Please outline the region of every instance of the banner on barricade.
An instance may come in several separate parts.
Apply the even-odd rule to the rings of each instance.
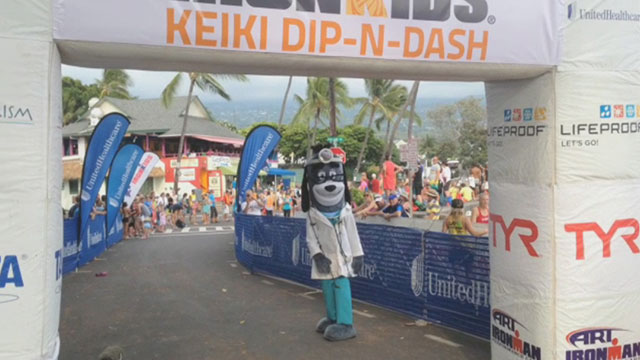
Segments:
[[[78,266],[78,259],[79,255],[78,246],[78,231],[77,233],[79,217],[77,216],[70,219],[64,220],[63,237],[64,246],[63,251],[63,275],[74,271]]]
[[[127,144],[120,148],[113,160],[109,173],[107,184],[107,201],[106,208],[107,212],[106,223],[106,230],[110,233],[115,221],[115,219],[120,212],[124,200],[126,189],[127,191],[134,176],[134,171],[137,167],[144,153],[143,149],[139,146],[134,144]]]
[[[489,250],[487,238],[462,237],[410,228],[359,223],[358,229],[365,254],[365,263],[358,277],[351,280],[354,298],[397,311],[483,338],[488,340],[490,321]],[[304,219],[291,219],[276,217],[263,217],[239,214],[236,219],[236,258],[253,272],[265,273],[313,287],[319,287],[319,283],[310,279],[312,260],[306,245],[306,223]]]
[[[117,113],[112,113],[107,115],[96,125],[88,144],[83,167],[82,184],[80,200],[79,236],[79,240],[84,239],[88,224],[89,217],[94,205],[109,168],[130,123],[128,119],[122,115]]]
[[[101,254],[106,250],[106,244],[105,217],[102,215],[98,215],[90,221],[89,221],[85,235],[82,239],[78,239],[80,243],[79,248],[78,266],[83,266],[89,263]]]

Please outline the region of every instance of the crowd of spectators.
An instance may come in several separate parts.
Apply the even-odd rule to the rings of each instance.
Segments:
[[[485,235],[487,231],[478,231],[474,229],[475,224],[488,224],[489,213],[488,169],[477,164],[468,169],[469,176],[453,178],[451,168],[447,162],[442,162],[436,155],[426,167],[419,163],[414,169],[407,169],[394,163],[389,158],[381,165],[380,181],[377,174],[364,172],[360,175],[360,182],[356,188],[364,193],[364,202],[353,209],[356,216],[362,219],[378,216],[390,221],[395,218],[408,217],[424,218],[434,221],[443,220],[443,231],[453,234]],[[479,205],[474,207],[467,212],[464,207],[470,207],[479,200]]]

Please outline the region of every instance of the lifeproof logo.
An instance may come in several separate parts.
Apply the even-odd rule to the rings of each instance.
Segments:
[[[627,330],[616,328],[604,328],[588,328],[577,330],[568,334],[565,340],[571,345],[578,349],[576,350],[568,350],[565,354],[565,360],[636,360],[640,358],[640,341],[622,344],[615,333],[628,332]]]
[[[640,253],[640,249],[636,243],[636,241],[640,235],[640,223],[635,219],[631,218],[629,219],[616,220],[606,232],[603,229],[598,223],[594,222],[586,223],[566,224],[564,227],[566,232],[576,234],[576,260],[585,260],[585,234],[594,233],[602,242],[602,258],[611,258],[611,244],[615,236],[619,234],[634,255]]]
[[[548,127],[545,125],[536,125],[532,123],[535,119],[536,122],[542,122],[548,120],[548,111],[546,107],[529,107],[523,108],[504,109],[504,122],[509,124],[502,126],[496,126],[488,128],[488,136],[503,137],[535,137],[540,135]]]
[[[640,105],[630,104],[604,104],[597,107],[599,122],[568,124],[560,124],[560,134],[563,136],[596,136],[605,134],[610,135],[617,135],[636,134],[640,133]],[[563,147],[590,146],[598,146],[598,137],[587,141],[579,140],[574,140],[570,143],[564,144],[563,142]]]
[[[521,330],[525,330],[528,331],[525,326],[506,313],[498,309],[494,309],[492,312],[492,328],[491,333],[493,342],[499,344],[499,345],[522,358],[527,359],[541,360],[541,348],[526,341],[521,337]]]
[[[492,228],[492,235],[493,247],[498,247],[498,238],[497,225],[500,225],[500,227],[504,236],[504,247],[507,252],[511,252],[511,244],[512,236],[518,228],[518,235],[528,254],[532,257],[540,257],[540,256],[532,244],[538,239],[539,233],[537,225],[532,220],[519,219],[515,218],[507,225],[504,219],[501,215],[494,214],[490,214],[490,225]],[[526,233],[522,233],[523,230]]]

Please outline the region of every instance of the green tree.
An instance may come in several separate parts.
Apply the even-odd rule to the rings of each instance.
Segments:
[[[281,111],[279,117],[278,126],[282,125],[286,108],[286,105],[288,98],[290,90],[292,84],[293,76],[289,76],[288,84],[286,89],[281,108]]]
[[[468,168],[474,164],[487,164],[487,139],[486,135],[487,125],[487,116],[485,107],[481,99],[470,97],[459,101],[454,104],[441,106],[428,112],[427,116],[435,126],[435,135],[424,136],[420,144],[420,151],[431,156],[438,156],[443,159],[458,159],[464,168]]]
[[[183,124],[179,142],[177,163],[174,184],[174,191],[177,191],[180,174],[181,161],[183,154],[185,136],[189,112],[191,102],[194,89],[196,85],[201,90],[205,92],[210,92],[218,95],[228,101],[232,99],[218,80],[226,78],[241,81],[248,81],[247,77],[243,75],[214,75],[206,73],[198,73],[192,72],[187,74],[190,82],[186,106],[184,113]],[[162,93],[162,100],[165,107],[168,107],[175,97],[183,77],[184,73],[179,72],[165,88]]]
[[[104,69],[103,74],[101,79],[96,80],[96,84],[100,91],[99,98],[110,97],[124,99],[132,99],[128,89],[133,85],[133,82],[126,71],[118,69]]]
[[[62,77],[62,84],[63,116],[63,121],[64,125],[77,121],[88,109],[88,101],[92,98],[99,97],[100,91],[96,84],[85,85],[79,80],[68,77]]]
[[[361,125],[364,120],[365,116],[369,115],[369,120],[366,129],[371,129],[376,115],[378,112],[385,118],[389,118],[392,113],[403,103],[407,96],[407,91],[406,87],[399,85],[394,85],[393,80],[373,79],[365,79],[365,86],[368,97],[365,99],[360,99],[357,101],[363,104],[354,121],[355,124]],[[357,160],[354,172],[359,173],[360,168],[364,159],[364,155],[369,142],[369,131],[363,140]]]
[[[392,155],[397,131],[401,122],[405,119],[409,119],[409,132],[411,132],[414,120],[420,127],[422,124],[422,120],[415,112],[415,105],[418,89],[419,82],[416,81],[413,86],[409,96],[397,100],[402,101],[402,108],[393,115],[397,118],[393,123],[393,129],[386,142],[385,153],[384,151],[383,156]],[[408,113],[406,110],[409,105],[411,105],[411,109]]]
[[[330,101],[330,90],[329,79],[325,78],[307,78],[307,86],[305,99],[298,95],[294,97],[299,106],[299,108],[293,119],[293,124],[304,124],[312,128],[309,135],[307,154],[308,159],[311,155],[311,146],[315,143],[319,124],[326,125],[321,119],[328,118],[331,110]],[[344,108],[352,107],[353,101],[348,95],[348,89],[345,83],[339,79],[335,79],[335,100],[336,104]],[[340,111],[336,108],[336,116],[340,117]]]

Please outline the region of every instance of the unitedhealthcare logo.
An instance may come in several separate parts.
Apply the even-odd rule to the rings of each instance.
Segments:
[[[586,9],[578,7],[578,0],[573,2],[569,3],[567,10],[568,19],[572,21],[578,20],[601,21],[617,21],[640,22],[640,13],[634,13],[627,10],[617,9]]]
[[[568,19],[570,20],[574,20],[576,19],[577,9],[577,2],[573,2],[568,5]]]

